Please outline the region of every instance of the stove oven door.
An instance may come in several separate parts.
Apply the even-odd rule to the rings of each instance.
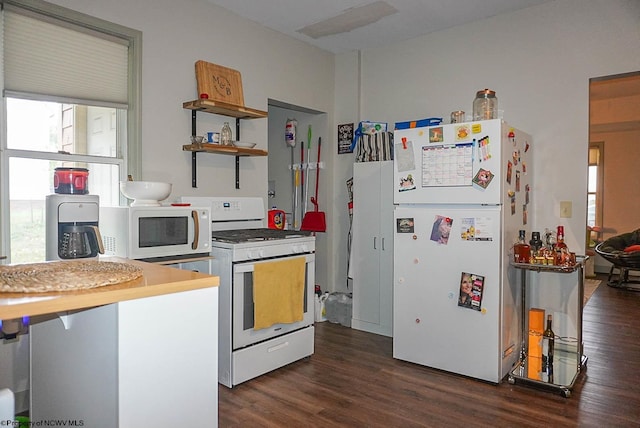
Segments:
[[[291,332],[310,325],[314,324],[314,294],[315,254],[301,254],[289,257],[238,263],[234,264],[233,271],[233,312],[233,351],[256,343]],[[257,264],[290,259],[297,257],[305,257],[305,276],[303,310],[303,320],[295,323],[275,324],[266,328],[254,330],[254,303],[253,298],[254,268]]]

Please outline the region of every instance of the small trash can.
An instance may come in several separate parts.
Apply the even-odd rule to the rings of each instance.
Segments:
[[[351,327],[352,311],[352,293],[334,292],[328,296],[325,303],[326,313],[326,317],[329,322],[340,324],[347,327]]]

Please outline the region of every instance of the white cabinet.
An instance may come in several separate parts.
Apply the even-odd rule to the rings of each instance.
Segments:
[[[393,247],[393,161],[383,161],[381,162],[363,162],[354,164],[353,187],[353,203],[352,246],[350,266],[353,282],[353,303],[352,328],[392,337],[392,315]]]
[[[30,327],[31,361],[30,415],[32,421],[63,421],[70,426],[80,426],[102,428],[204,426],[216,427],[218,418],[218,382],[217,377],[218,335],[218,287],[212,287],[119,302],[93,308],[35,317]]]

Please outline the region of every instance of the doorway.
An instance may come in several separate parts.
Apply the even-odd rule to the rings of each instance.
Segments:
[[[316,168],[305,169],[304,183],[300,175],[296,193],[292,166],[300,167],[302,155],[305,163],[309,163],[314,167],[317,162],[318,148],[318,139],[321,138],[324,143],[322,151],[327,148],[328,115],[324,112],[275,100],[269,98],[268,103],[268,207],[285,211],[286,228],[299,230],[305,210],[309,211],[315,209],[309,198],[315,193]],[[316,238],[316,282],[323,290],[327,289],[329,255],[327,233],[317,233]],[[285,127],[288,119],[297,119],[296,145],[292,149],[285,141]],[[328,207],[321,202],[330,199],[325,197],[330,180],[325,168],[320,177],[320,209],[325,211]],[[297,213],[293,213],[293,199],[297,195]],[[320,158],[324,165],[329,158],[325,151]],[[311,149],[308,148],[308,132],[311,126]],[[302,197],[303,189],[306,194],[306,198]]]
[[[589,106],[590,113],[589,126],[589,169],[596,176],[590,177],[588,217],[588,226],[596,226],[596,231],[587,234],[587,252],[599,242],[613,236],[634,230],[640,227],[636,214],[640,211],[640,175],[636,174],[640,160],[640,71],[623,74],[599,77],[590,79]],[[600,257],[595,256],[595,272],[606,274],[609,270],[610,264]]]

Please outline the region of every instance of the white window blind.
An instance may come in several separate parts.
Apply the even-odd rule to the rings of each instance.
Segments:
[[[72,29],[68,23],[52,23],[34,16],[28,16],[9,10],[4,10],[4,67],[5,91],[12,93],[33,94],[63,99],[91,101],[95,104],[117,104],[126,106],[128,98],[128,47],[125,41],[119,41],[93,35],[89,31]]]

